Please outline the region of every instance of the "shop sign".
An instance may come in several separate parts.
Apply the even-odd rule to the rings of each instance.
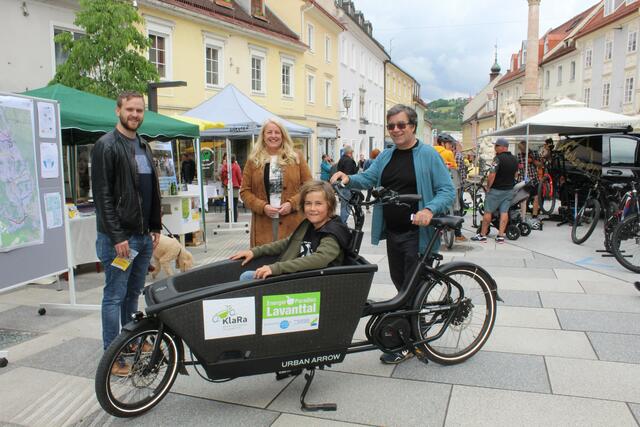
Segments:
[[[330,127],[318,126],[317,129],[317,137],[320,138],[328,138],[333,139],[337,138],[337,128],[335,127]]]

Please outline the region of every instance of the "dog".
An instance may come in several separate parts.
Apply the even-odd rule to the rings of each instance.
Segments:
[[[164,235],[160,235],[159,242],[153,252],[153,261],[154,269],[151,274],[154,280],[162,269],[168,276],[172,276],[174,272],[171,262],[175,260],[176,267],[183,273],[193,267],[193,256],[177,239]]]

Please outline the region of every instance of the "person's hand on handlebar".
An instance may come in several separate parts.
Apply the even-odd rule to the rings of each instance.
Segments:
[[[348,175],[342,172],[338,171],[330,178],[330,183],[334,183],[339,180],[341,180],[344,185],[348,184],[349,180],[350,180]]]
[[[431,223],[430,222],[433,217],[433,212],[429,209],[425,209],[427,208],[421,210],[416,213],[412,222],[412,224],[419,226],[427,226]]]
[[[236,260],[245,258],[241,265],[245,265],[254,258],[254,253],[250,250],[243,250],[245,251],[240,251],[234,254],[229,259]]]

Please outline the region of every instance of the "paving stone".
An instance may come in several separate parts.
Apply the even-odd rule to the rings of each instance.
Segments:
[[[640,313],[640,293],[636,298],[626,296],[616,295],[601,295],[579,294],[573,294],[546,292],[540,294],[543,306],[548,308],[569,309],[585,310],[608,311],[635,313]]]
[[[483,350],[490,351],[537,355],[548,355],[589,359],[596,359],[596,356],[585,334],[581,332],[573,332],[569,331],[506,327],[495,326]]]
[[[525,263],[524,258],[518,256],[512,257],[480,257],[473,255],[475,256],[467,256],[461,259],[467,262],[471,262],[482,266],[483,267],[517,267],[521,268],[525,267]]]
[[[101,316],[99,312],[90,312],[92,313],[82,318],[64,324],[50,330],[50,333],[64,335],[70,337],[82,337],[102,340],[102,329]]]
[[[12,309],[0,312],[0,327],[10,329],[39,332],[46,332],[62,324],[87,316],[90,312],[71,310],[51,309],[47,310],[47,314],[41,317],[34,308],[30,306],[19,306]]]
[[[23,342],[35,338],[41,334],[34,332],[0,328],[0,350],[16,345]]]
[[[16,362],[18,365],[52,371],[75,376],[94,379],[97,366],[103,354],[103,348],[101,340],[86,338],[74,338],[61,344],[34,354]]]
[[[599,359],[607,361],[633,363],[640,364],[640,335],[633,335],[611,334],[594,332],[587,333]]]
[[[15,308],[16,306],[17,305],[5,303],[0,303],[0,312]]]
[[[347,423],[316,418],[312,416],[303,416],[288,414],[281,414],[271,426],[272,427],[297,427],[301,426],[310,427],[332,427],[361,426],[364,424],[359,424]]]
[[[375,377],[325,371],[319,371],[316,375],[306,399],[311,403],[332,402],[337,403],[339,409],[335,412],[316,412],[314,416],[328,419],[366,424],[396,426],[442,426],[444,419],[451,386],[442,384]],[[268,408],[272,410],[296,414],[306,414],[301,412],[299,399],[304,383],[304,379],[300,375]],[[411,408],[411,410],[389,410],[392,408]]]
[[[379,284],[376,283],[372,285],[369,292],[368,299],[373,299],[371,300],[379,301],[391,299],[397,295],[397,290],[394,285],[390,284]]]
[[[600,361],[594,361],[552,357],[547,357],[546,362],[553,393],[636,403],[640,403],[640,365],[634,364]]]
[[[638,427],[625,403],[554,395],[491,389],[456,385],[453,388],[446,419],[445,427],[466,425],[494,427],[533,426],[630,426]]]
[[[580,266],[573,264],[554,258],[542,255],[536,253],[534,259],[525,260],[525,267],[530,268],[550,268],[557,269],[555,268],[566,269],[583,269]]]
[[[638,404],[629,404],[629,406],[636,419],[636,420],[640,426],[640,405]]]
[[[496,326],[505,326],[524,327],[544,329],[560,329],[560,327],[555,311],[551,309],[524,307],[514,307],[502,305],[497,309]]]
[[[133,419],[127,419],[112,417],[101,409],[85,415],[80,423],[76,424],[77,427],[92,427],[97,425],[149,427],[190,425],[190,427],[233,426],[244,427],[248,426],[265,427],[272,425],[279,414],[271,411],[224,403],[172,393],[169,393],[159,404],[146,413]]]
[[[395,366],[381,363],[379,359],[382,352],[378,351],[369,351],[367,352],[348,354],[343,362],[338,364],[334,364],[329,370],[333,371],[385,377],[390,377],[394,370]]]
[[[584,293],[583,289],[580,285],[577,280],[561,280],[557,279],[531,278],[525,273],[529,270],[523,270],[523,275],[520,277],[494,277],[494,279],[498,284],[499,289],[528,291],[551,292],[576,293]]]
[[[613,282],[604,282],[584,280],[580,280],[579,282],[586,294],[596,294],[617,295],[638,296],[638,292],[632,284],[624,281]]]
[[[494,277],[522,277],[524,272],[522,268],[508,267],[496,267],[490,266],[485,269]],[[558,278],[555,274],[553,269],[549,268],[526,268],[526,276],[529,278],[537,278],[556,279]]]
[[[414,358],[397,366],[392,378],[398,378],[495,388],[546,393],[550,393],[550,388],[547,378],[543,356],[535,356],[481,351],[463,363],[451,366],[445,366],[430,362],[428,366]]]
[[[499,308],[504,305],[508,306],[527,307],[542,307],[538,292],[532,291],[526,291],[504,290],[498,285],[498,294],[503,300],[503,302],[499,302]]]
[[[78,421],[84,410],[96,411],[98,405],[95,395],[95,388],[93,380],[66,375],[51,371],[23,367],[19,367],[0,377],[3,383],[0,389],[0,422],[7,422],[22,425],[34,426],[71,425]]]
[[[584,269],[577,270],[573,269],[559,269],[554,269],[556,276],[560,279],[567,279],[584,280],[606,282],[617,282],[620,280],[610,276],[595,271]]]
[[[640,313],[622,313],[607,311],[579,310],[572,310],[556,309],[557,314],[562,328],[566,330],[585,331],[628,334],[640,334]]]
[[[190,396],[231,403],[241,404],[260,408],[264,408],[291,382],[293,378],[288,378],[280,381],[276,380],[275,374],[268,374],[237,378],[235,380],[223,383],[212,384],[202,379],[192,367],[188,367],[189,376],[179,375],[171,391]],[[204,373],[201,368],[199,372]]]

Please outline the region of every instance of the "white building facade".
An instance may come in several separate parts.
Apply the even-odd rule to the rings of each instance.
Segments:
[[[339,86],[341,118],[339,128],[339,146],[323,145],[319,139],[319,149],[323,155],[325,152],[337,160],[340,148],[345,145],[350,145],[354,150],[354,160],[361,154],[368,159],[370,151],[376,148],[382,150],[384,146],[385,103],[384,78],[384,61],[391,59],[380,43],[376,41],[372,34],[372,24],[365,20],[363,14],[356,10],[352,1],[317,0],[320,4],[337,17],[347,30],[340,33],[338,42],[339,70]],[[344,106],[344,97],[351,99],[351,104],[348,110]]]

